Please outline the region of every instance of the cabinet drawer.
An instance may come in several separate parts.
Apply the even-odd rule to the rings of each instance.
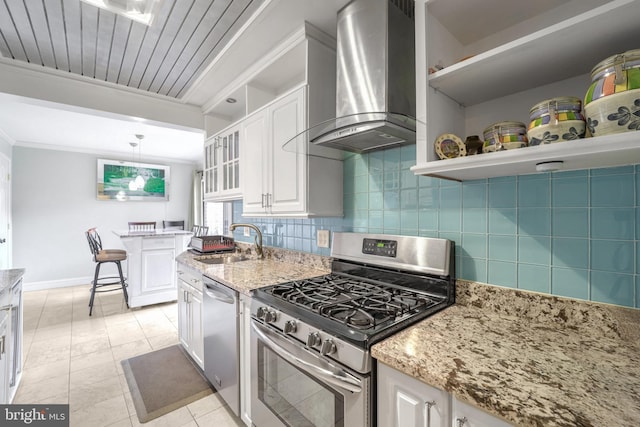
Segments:
[[[201,277],[194,276],[189,274],[185,274],[184,271],[178,270],[178,279],[183,282],[185,286],[190,287],[195,289],[195,291],[199,291],[200,298],[202,298],[203,287],[203,283]]]
[[[175,245],[175,241],[174,238],[144,238],[142,242],[142,250],[149,249],[173,249]]]

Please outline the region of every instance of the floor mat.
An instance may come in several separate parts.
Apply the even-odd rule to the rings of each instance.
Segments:
[[[144,423],[202,398],[214,392],[192,360],[185,353],[180,344],[169,347],[121,361],[122,365],[133,400],[139,421]]]

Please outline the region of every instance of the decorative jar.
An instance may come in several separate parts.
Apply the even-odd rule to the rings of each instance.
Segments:
[[[591,83],[584,100],[584,107],[588,130],[591,136],[599,136],[630,131],[640,130],[640,48],[612,56],[604,60],[595,66],[591,72]]]
[[[573,140],[584,138],[586,126],[585,120],[582,111],[582,103],[580,99],[575,97],[558,97],[539,102],[530,109],[530,120],[527,133],[530,146]]]
[[[503,121],[488,126],[483,132],[484,141],[483,152],[491,152],[524,147],[528,145],[526,126],[524,123],[515,121]]]

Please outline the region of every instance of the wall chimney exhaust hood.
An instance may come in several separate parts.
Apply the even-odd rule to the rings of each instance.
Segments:
[[[414,4],[413,0],[353,0],[337,13],[337,63],[336,118],[307,129],[308,140],[313,144],[354,152],[361,153],[415,143],[416,122]]]

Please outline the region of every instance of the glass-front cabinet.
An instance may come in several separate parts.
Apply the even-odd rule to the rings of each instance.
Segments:
[[[242,197],[240,185],[239,159],[240,151],[240,129],[239,125],[234,125],[213,136],[205,141],[204,152],[204,198],[208,201],[220,201],[238,199]]]

